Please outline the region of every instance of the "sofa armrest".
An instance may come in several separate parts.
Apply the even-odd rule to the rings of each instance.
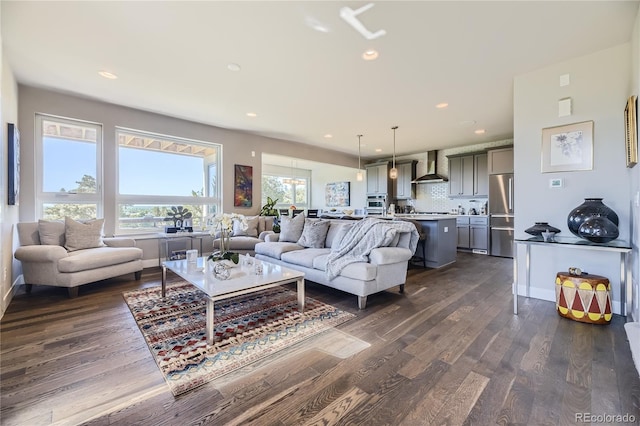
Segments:
[[[135,240],[131,238],[113,237],[115,238],[103,238],[103,241],[107,246],[112,247],[135,247],[136,245]]]
[[[258,238],[263,241],[267,241],[266,240],[267,235],[275,234],[275,232],[273,231],[262,231],[259,236]]]
[[[279,233],[273,233],[265,235],[265,241],[268,242],[278,242],[279,240]]]
[[[381,247],[372,249],[369,256],[369,260],[371,264],[383,265],[387,264],[391,264],[408,261],[412,256],[412,252],[408,248],[394,247]]]
[[[56,262],[60,259],[68,256],[68,253],[64,247],[53,245],[32,245],[28,246],[22,246],[17,249],[14,255],[15,259],[25,262],[37,262],[39,263]]]

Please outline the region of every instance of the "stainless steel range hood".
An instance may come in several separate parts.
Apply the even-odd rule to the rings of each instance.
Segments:
[[[444,176],[440,175],[436,173],[437,167],[437,151],[428,151],[427,154],[427,174],[426,174],[415,179],[412,183],[432,183],[447,182],[448,178]]]

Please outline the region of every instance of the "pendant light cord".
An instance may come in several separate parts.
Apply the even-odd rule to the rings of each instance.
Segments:
[[[395,160],[396,146],[396,142],[395,138],[396,130],[398,127],[399,126],[394,126],[393,128],[392,126],[393,134],[393,168],[395,168]]]
[[[359,161],[358,168],[359,172],[361,169],[361,143],[360,138],[364,135],[360,134],[358,136],[357,134],[358,140],[358,157]]]

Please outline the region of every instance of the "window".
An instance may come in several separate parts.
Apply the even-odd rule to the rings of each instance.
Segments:
[[[161,231],[167,226],[174,226],[173,220],[165,220],[173,207],[181,206],[193,215],[186,221],[195,229],[201,229],[206,223],[206,216],[217,213],[221,208],[219,179],[221,146],[216,144],[148,133],[128,129],[117,128],[116,133],[118,144],[118,231],[123,233]]]
[[[278,201],[276,205],[277,208],[288,208],[292,205],[299,209],[303,209],[309,207],[310,203],[309,196],[310,180],[311,172],[308,170],[270,165],[263,165],[262,188],[262,204],[264,205],[268,197]]]
[[[47,219],[61,219],[68,216],[78,219],[94,218],[103,215],[102,180],[102,126],[98,124],[38,114],[36,118],[36,142],[37,168],[36,173],[37,203],[36,207],[38,216]]]

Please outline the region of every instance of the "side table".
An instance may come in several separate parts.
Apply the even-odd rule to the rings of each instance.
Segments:
[[[626,316],[627,312],[627,283],[631,281],[631,267],[628,258],[632,250],[630,243],[623,240],[614,240],[607,243],[593,243],[589,241],[575,237],[555,236],[554,242],[545,242],[542,237],[534,237],[523,239],[517,237],[514,241],[514,276],[512,292],[513,292],[513,304],[514,314],[518,315],[518,279],[517,266],[518,262],[517,247],[520,243],[525,246],[525,289],[527,299],[530,295],[531,246],[560,247],[570,249],[616,252],[620,253],[620,307],[622,316]]]
[[[202,240],[210,235],[208,232],[197,232],[162,233],[158,233],[158,256],[159,266],[162,266],[162,259],[166,257],[168,261],[169,251],[169,242],[172,241],[182,240],[189,241],[189,248],[193,250],[193,241],[198,239],[199,245],[199,250],[198,255],[203,256],[203,245]]]

